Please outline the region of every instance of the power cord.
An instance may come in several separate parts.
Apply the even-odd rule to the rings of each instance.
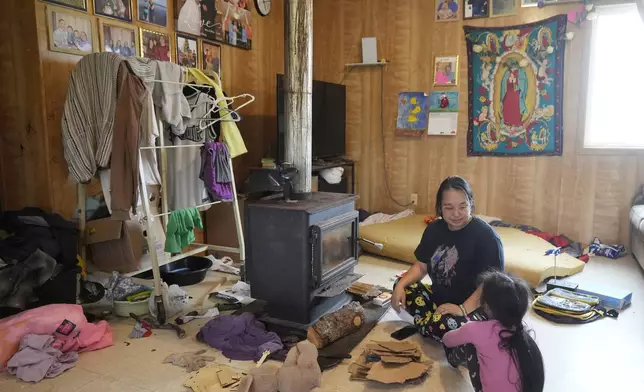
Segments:
[[[348,75],[354,68],[354,66],[350,66],[352,67],[349,67],[348,71],[345,71],[341,80],[338,84],[342,85],[343,83],[343,82]]]
[[[380,117],[381,122],[380,126],[382,143],[383,163],[384,175],[385,184],[388,197],[396,204],[401,207],[405,208],[414,204],[412,203],[404,204],[400,203],[392,196],[389,183],[388,177],[388,173],[386,153],[385,145],[384,114],[385,99],[384,88],[384,65],[381,69],[381,113]]]

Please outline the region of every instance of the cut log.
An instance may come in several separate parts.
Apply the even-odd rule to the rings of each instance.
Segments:
[[[307,339],[319,349],[324,347],[339,339],[357,331],[364,323],[364,310],[358,302],[352,302],[339,310],[321,317],[307,332]]]

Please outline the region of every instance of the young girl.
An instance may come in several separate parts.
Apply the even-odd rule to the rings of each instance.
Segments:
[[[527,283],[522,280],[511,277],[495,270],[483,275],[480,304],[491,320],[464,323],[460,328],[446,333],[443,338],[443,343],[447,348],[466,344],[468,368],[475,391],[512,392],[542,392],[544,385],[544,369],[542,355],[536,343],[525,329],[522,320],[530,304],[531,294]]]

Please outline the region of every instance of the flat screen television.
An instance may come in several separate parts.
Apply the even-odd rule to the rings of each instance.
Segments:
[[[319,159],[332,158],[346,155],[346,89],[344,85],[314,80],[312,91],[312,159]],[[285,153],[285,104],[284,75],[277,74],[277,114],[278,124],[277,147],[277,162],[283,162]]]

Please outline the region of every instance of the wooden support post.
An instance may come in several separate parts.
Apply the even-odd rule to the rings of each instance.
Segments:
[[[294,186],[296,192],[311,192],[312,148],[312,68],[313,32],[312,28],[313,18],[313,0],[285,0],[285,7],[285,115],[286,132],[285,143],[285,160],[296,167],[299,173]]]
[[[87,262],[86,253],[86,239],[85,235],[86,229],[86,191],[85,184],[78,183],[77,188],[77,203],[79,226],[79,254],[85,263]]]

